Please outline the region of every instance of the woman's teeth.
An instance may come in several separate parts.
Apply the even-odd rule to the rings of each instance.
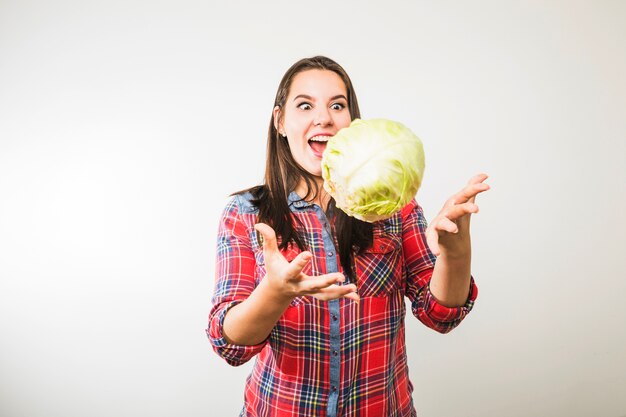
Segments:
[[[330,136],[323,135],[319,135],[309,139],[308,143],[313,152],[316,157],[321,157],[326,148]]]
[[[327,142],[330,138],[330,136],[320,135],[318,136],[316,136],[310,139],[310,141],[323,142]]]

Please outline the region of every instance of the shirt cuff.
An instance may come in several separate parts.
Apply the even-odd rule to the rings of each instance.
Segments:
[[[256,345],[238,345],[227,342],[223,335],[223,326],[225,317],[228,310],[242,301],[236,300],[228,303],[220,307],[213,315],[206,332],[212,346],[216,353],[224,359],[232,366],[238,366],[247,362],[262,350],[268,342],[269,338]]]
[[[478,290],[473,277],[470,277],[470,289],[466,303],[462,306],[456,307],[446,307],[439,303],[439,302],[431,292],[429,285],[425,294],[424,305],[426,314],[434,321],[445,323],[459,321],[465,317],[472,309],[478,294]]]

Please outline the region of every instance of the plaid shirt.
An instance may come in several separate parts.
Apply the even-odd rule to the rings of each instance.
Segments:
[[[220,224],[218,236],[215,289],[207,334],[215,351],[231,365],[239,366],[258,354],[256,362],[246,384],[242,416],[262,417],[277,416],[334,416],[402,417],[417,416],[411,397],[413,387],[409,379],[405,341],[405,295],[411,302],[413,314],[425,325],[443,334],[455,328],[471,309],[478,292],[472,278],[468,302],[462,307],[448,308],[438,303],[428,288],[435,260],[425,242],[426,222],[421,208],[413,201],[399,213],[387,220],[374,223],[374,242],[371,248],[354,257],[360,303],[347,299],[320,301],[308,295],[294,299],[264,342],[253,346],[242,346],[227,343],[222,334],[224,316],[229,308],[246,299],[265,275],[263,252],[257,241],[254,227],[258,212],[249,200],[251,195],[234,196],[225,208]],[[305,274],[316,275],[342,270],[328,220],[320,207],[301,200],[294,192],[289,198],[291,212],[303,223],[304,241],[314,256],[304,270]],[[282,252],[291,261],[300,251],[291,246]]]

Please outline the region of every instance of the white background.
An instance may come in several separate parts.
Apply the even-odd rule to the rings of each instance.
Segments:
[[[217,220],[229,193],[261,182],[265,156],[265,137],[276,87],[285,70],[299,58],[322,53],[341,62],[353,79],[364,118],[385,117],[403,122],[425,141],[427,176],[417,197],[431,219],[445,199],[477,172],[488,172],[493,190],[478,199],[481,211],[473,220],[474,264],[480,295],[473,313],[450,335],[439,335],[407,316],[409,360],[416,405],[421,417],[477,416],[626,416],[626,264],[624,260],[626,186],[626,2],[622,1],[262,1],[0,1],[0,6],[0,416],[10,417],[236,416],[240,410],[244,383],[251,364],[232,369],[213,353],[204,333],[213,285],[214,249]]]

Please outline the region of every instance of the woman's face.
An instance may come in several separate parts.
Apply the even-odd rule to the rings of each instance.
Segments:
[[[282,120],[277,121],[277,129],[281,135],[286,135],[286,139],[281,137],[281,140],[288,140],[292,155],[297,163],[310,173],[316,176],[321,176],[321,157],[329,138],[342,128],[350,125],[351,117],[348,107],[346,86],[340,77],[334,71],[313,69],[300,72],[294,77],[283,109]],[[275,107],[273,120],[277,120],[279,108]]]

